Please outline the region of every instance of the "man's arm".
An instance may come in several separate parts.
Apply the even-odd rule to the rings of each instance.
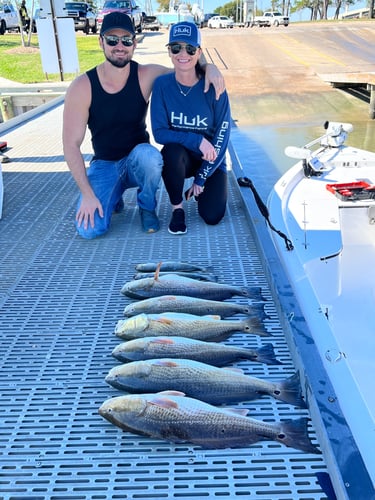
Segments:
[[[205,85],[204,90],[205,94],[209,89],[211,83],[215,90],[216,99],[217,101],[225,90],[225,83],[224,78],[222,74],[218,69],[216,65],[207,63],[207,62],[202,50],[199,60],[199,63],[205,73]]]
[[[167,73],[174,72],[174,68],[169,68],[165,66],[154,64],[149,64],[143,65],[139,64],[140,84],[144,98],[147,102],[149,100],[154,82],[157,77]],[[201,56],[200,61],[202,68],[205,73],[205,87],[204,92],[208,91],[210,84],[212,84],[215,89],[216,99],[219,99],[221,95],[225,90],[225,82],[222,74],[214,64],[207,64],[205,61],[204,56]]]
[[[100,202],[93,191],[87,176],[85,163],[80,148],[85,136],[91,97],[91,90],[89,81],[86,75],[82,75],[74,80],[68,89],[65,98],[63,120],[63,148],[65,159],[73,177],[82,195],[82,201],[76,215],[76,219],[79,226],[83,223],[86,230],[89,225],[94,226],[94,214],[97,209],[99,214],[103,217],[103,210]]]

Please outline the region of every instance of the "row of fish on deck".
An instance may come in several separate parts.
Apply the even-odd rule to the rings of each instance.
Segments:
[[[134,279],[124,284],[120,293],[137,301],[127,305],[124,310],[125,319],[117,321],[114,333],[124,341],[113,350],[112,355],[123,364],[111,368],[105,380],[108,384],[128,394],[111,398],[103,403],[99,409],[100,415],[125,431],[173,442],[186,442],[209,449],[246,447],[259,441],[272,440],[309,453],[320,453],[308,437],[308,418],[304,417],[271,423],[247,417],[248,410],[243,408],[228,408],[222,405],[245,402],[266,395],[300,408],[306,407],[301,391],[298,373],[278,382],[261,379],[244,374],[242,370],[224,366],[242,359],[268,364],[281,364],[276,358],[272,344],[267,344],[257,350],[219,343],[238,331],[263,337],[271,336],[264,327],[264,302],[260,287],[247,288],[218,283],[212,269],[181,262],[168,261],[163,263],[137,264]],[[237,296],[246,297],[251,304],[244,305],[225,301]],[[224,319],[237,314],[247,315],[245,320]]]

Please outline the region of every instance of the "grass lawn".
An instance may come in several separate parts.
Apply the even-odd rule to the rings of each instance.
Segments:
[[[38,39],[37,35],[32,35],[30,46],[22,47],[21,35],[18,33],[13,33],[0,36],[0,77],[21,83],[37,83],[50,81],[55,82],[60,81],[60,74],[50,74],[46,75],[43,71],[38,43]],[[98,35],[85,35],[78,34],[76,37],[80,72],[82,73],[102,62],[103,58],[102,51],[99,46]],[[77,75],[73,74],[64,74],[64,81],[70,81]]]

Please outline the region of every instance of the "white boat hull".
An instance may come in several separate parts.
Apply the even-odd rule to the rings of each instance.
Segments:
[[[294,250],[287,250],[284,241],[274,231],[270,233],[289,280],[311,332],[312,337],[335,392],[331,397],[338,401],[372,481],[375,486],[375,406],[374,385],[375,369],[375,241],[375,198],[350,200],[350,197],[338,195],[327,189],[327,185],[333,185],[332,190],[336,190],[337,184],[365,182],[375,185],[375,154],[346,146],[321,148],[313,154],[311,164],[318,160],[318,170],[310,169],[314,175],[307,177],[302,159],[276,183],[268,201],[268,208],[273,226],[283,232],[293,242]]]

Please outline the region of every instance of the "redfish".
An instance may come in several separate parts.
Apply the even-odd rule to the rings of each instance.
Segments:
[[[133,280],[124,284],[121,290],[121,293],[131,298],[138,299],[143,299],[165,295],[183,295],[193,297],[203,298],[211,300],[224,300],[236,296],[246,297],[258,301],[263,300],[260,287],[245,287],[205,281],[196,280],[182,276],[171,274],[160,276],[156,274],[155,278],[145,278],[137,280]]]
[[[192,314],[201,316],[208,315],[217,315],[223,318],[239,314],[250,316],[257,316],[261,320],[266,318],[264,311],[264,303],[255,303],[251,305],[203,299],[199,298],[180,295],[161,295],[163,296],[154,297],[138,301],[127,305],[124,310],[124,316],[132,316],[143,313],[148,314],[155,314],[167,312],[175,312]]]
[[[174,272],[178,271],[185,272],[213,272],[213,266],[204,266],[197,264],[192,264],[187,262],[177,261],[159,261],[161,262],[156,262],[140,263],[135,266],[136,271],[141,272],[154,272],[158,270],[165,272],[171,271]]]
[[[262,336],[271,336],[267,332],[262,322],[257,318],[247,318],[243,320],[221,320],[219,316],[199,316],[188,314],[171,312],[152,315],[142,314],[118,321],[115,328],[115,334],[119,337],[125,339],[132,339],[141,337],[166,335],[169,336],[177,336],[209,341],[217,341],[225,339],[235,332],[240,332]]]
[[[216,405],[242,402],[256,399],[264,395],[268,395],[274,398],[295,406],[306,407],[301,391],[298,372],[285,380],[275,382],[252,377],[243,373],[242,370],[229,368],[219,368],[188,359],[178,359],[162,358],[152,360],[136,361],[114,367],[109,372],[105,379],[107,383],[116,388],[133,393],[142,393],[157,392],[167,390],[175,390],[180,391],[191,397]]]
[[[276,441],[286,446],[301,450],[307,453],[320,454],[319,449],[312,444],[308,434],[308,418],[291,419],[272,423],[256,420],[247,416],[247,410],[217,408],[201,401],[187,397],[175,391],[167,391],[161,393],[153,394],[131,395],[115,397],[104,402],[99,409],[99,414],[113,424],[126,431],[150,437],[177,443],[186,442],[208,449],[243,448],[261,441]]]
[[[147,337],[134,339],[120,344],[112,351],[112,355],[117,359],[122,362],[161,358],[186,358],[216,366],[224,366],[239,360],[248,360],[268,364],[281,364],[276,358],[272,344],[266,344],[258,349],[254,349],[202,341],[183,337]]]

